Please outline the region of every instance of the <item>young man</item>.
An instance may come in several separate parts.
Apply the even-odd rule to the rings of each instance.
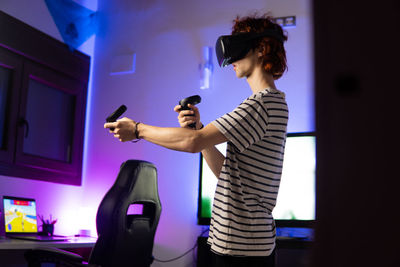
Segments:
[[[288,117],[288,110],[284,94],[276,88],[274,81],[282,76],[286,68],[286,56],[283,44],[287,39],[279,25],[275,24],[269,16],[236,18],[231,36],[222,36],[218,39],[216,48],[219,64],[223,66],[232,64],[238,78],[246,78],[253,93],[234,110],[217,119],[204,127],[200,121],[199,111],[194,105],[190,111],[180,111],[180,106],[175,106],[181,128],[163,128],[148,125],[125,118],[113,123],[105,123],[104,128],[114,128],[112,132],[121,142],[136,139],[143,139],[170,149],[195,153],[201,152],[218,180],[213,209],[208,241],[215,256],[216,266],[274,266],[275,226],[272,214],[276,201],[281,175]],[[227,141],[226,158],[214,146]],[[193,129],[187,126],[195,122],[197,127]]]

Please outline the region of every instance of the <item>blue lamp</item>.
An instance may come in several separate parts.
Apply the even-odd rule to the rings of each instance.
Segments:
[[[208,46],[204,46],[203,49],[203,63],[199,65],[200,73],[200,89],[209,89],[211,86],[211,82],[213,70],[212,54],[212,50],[213,48]]]

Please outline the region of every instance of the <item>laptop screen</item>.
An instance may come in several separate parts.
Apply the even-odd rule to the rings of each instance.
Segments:
[[[3,196],[3,209],[4,213],[5,233],[37,233],[37,224],[36,203],[34,199],[22,198]]]

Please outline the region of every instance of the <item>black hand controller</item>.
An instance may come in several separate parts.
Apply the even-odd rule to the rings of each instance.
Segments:
[[[188,107],[188,104],[195,105],[201,102],[201,97],[198,95],[194,95],[183,99],[179,101],[179,106],[180,104],[182,108],[179,110],[190,110],[192,109]],[[197,124],[193,123],[188,126],[191,128],[195,128]],[[188,116],[195,116],[193,115],[185,115]]]
[[[106,118],[106,122],[115,122],[127,109],[128,108],[124,105],[122,105],[110,115]],[[110,128],[111,131],[115,130],[113,129],[115,128]]]

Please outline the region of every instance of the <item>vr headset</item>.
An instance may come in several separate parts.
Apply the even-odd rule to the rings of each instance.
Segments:
[[[245,57],[252,47],[252,42],[256,39],[262,37],[272,37],[282,42],[284,41],[284,37],[278,31],[274,30],[267,30],[260,33],[239,33],[231,35],[224,35],[219,37],[216,43],[216,54],[220,67],[224,67],[231,64],[236,61],[241,59]]]

